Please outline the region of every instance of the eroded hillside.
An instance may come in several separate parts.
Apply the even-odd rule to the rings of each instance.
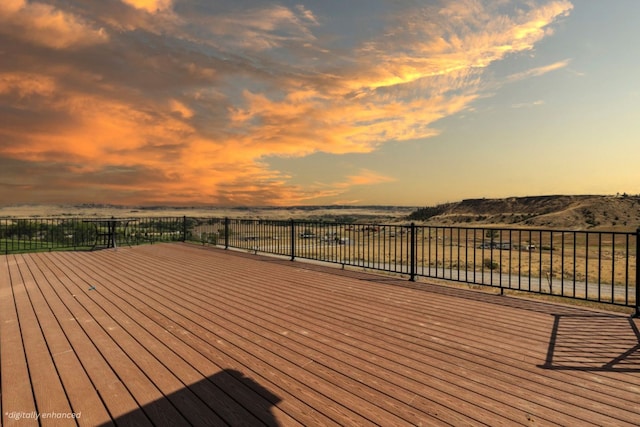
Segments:
[[[499,199],[468,199],[463,201],[418,209],[409,216],[411,220],[426,224],[437,225],[502,225],[544,228],[581,229],[636,230],[640,225],[640,196],[601,196],[585,195],[575,196],[553,195],[552,196],[518,197]]]

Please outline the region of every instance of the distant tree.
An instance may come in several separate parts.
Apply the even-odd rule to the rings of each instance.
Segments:
[[[497,238],[498,238],[499,234],[499,231],[495,229],[488,229],[486,232],[486,237],[492,240],[492,241]]]
[[[495,244],[495,240],[499,237],[499,231],[494,229],[488,229],[485,234],[486,238],[490,240],[491,249],[492,248],[493,248]]]

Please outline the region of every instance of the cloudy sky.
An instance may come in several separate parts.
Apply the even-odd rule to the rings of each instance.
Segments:
[[[372,204],[421,206],[467,198],[570,194],[640,194],[640,58],[638,54],[640,2],[636,0],[279,0],[1,0],[0,5],[0,204],[83,203],[194,205],[273,205]]]

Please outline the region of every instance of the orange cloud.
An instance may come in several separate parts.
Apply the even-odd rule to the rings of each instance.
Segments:
[[[125,3],[137,9],[145,10],[150,13],[155,13],[159,11],[171,8],[172,4],[172,0],[121,0]]]
[[[16,72],[12,73],[6,73],[0,74],[0,94],[5,96],[14,93],[20,100],[31,96],[48,96],[52,94],[55,89],[55,83],[53,79],[49,77],[32,73],[23,73]]]
[[[0,32],[35,44],[57,49],[86,46],[107,42],[109,38],[104,29],[94,29],[77,16],[46,4],[35,2],[28,2],[24,0],[4,0],[0,4]]]
[[[436,121],[469,108],[472,102],[482,95],[481,72],[492,62],[529,49],[549,33],[548,25],[571,9],[568,1],[553,1],[540,8],[530,7],[506,17],[480,2],[450,3],[436,11],[426,8],[398,14],[379,38],[364,41],[347,53],[313,32],[324,23],[322,18],[307,7],[262,6],[234,12],[177,16],[170,0],[127,0],[112,12],[91,18],[90,10],[75,14],[36,2],[10,0],[0,4],[0,37],[14,37],[43,49],[31,54],[11,49],[12,67],[0,63],[0,103],[9,105],[6,125],[0,131],[0,159],[31,166],[44,178],[29,184],[33,193],[65,198],[64,187],[79,200],[91,201],[91,194],[120,203],[296,204],[341,195],[351,187],[386,183],[394,179],[367,169],[342,178],[322,177],[326,181],[304,188],[292,183],[290,177],[269,167],[265,160],[269,156],[300,157],[315,153],[370,153],[387,142],[427,138],[438,134]],[[565,61],[513,77],[526,78],[566,66]],[[70,51],[63,59],[55,53],[62,49]],[[0,176],[0,183],[20,178]],[[155,21],[148,15],[161,12]]]

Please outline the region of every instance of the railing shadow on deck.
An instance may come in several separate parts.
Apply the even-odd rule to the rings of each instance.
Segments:
[[[627,372],[640,372],[640,333],[635,319],[603,314],[596,313],[576,315],[555,315],[554,323],[551,334],[546,360],[542,368],[554,370]]]
[[[241,425],[253,425],[278,426],[278,421],[271,410],[282,399],[251,378],[245,376],[242,372],[232,369],[225,369],[209,377],[169,395],[145,405],[138,409],[117,417],[112,422],[104,423],[101,427],[117,425],[176,425],[176,420],[182,424],[216,426]],[[180,421],[180,416],[185,419]]]

